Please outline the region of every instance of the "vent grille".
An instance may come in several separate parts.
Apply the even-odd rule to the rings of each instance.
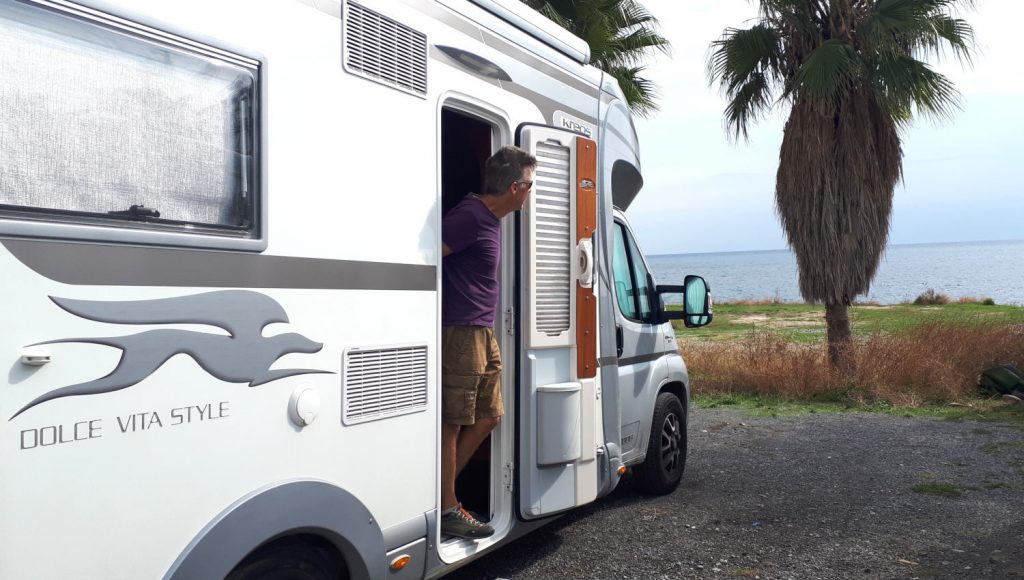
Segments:
[[[398,89],[422,96],[427,93],[427,46],[426,35],[420,32],[366,8],[350,0],[346,5],[345,32],[345,65],[349,71]]]
[[[344,363],[343,408],[343,423],[348,424],[360,423],[424,410],[427,406],[428,382],[428,366],[427,345],[399,348],[355,349],[346,351]]]
[[[535,320],[536,330],[550,336],[557,336],[570,328],[570,255],[571,251],[570,204],[570,148],[557,144],[542,142],[537,144],[536,153],[538,164],[535,175],[535,253],[536,315]]]

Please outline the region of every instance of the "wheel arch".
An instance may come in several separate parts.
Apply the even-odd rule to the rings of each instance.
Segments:
[[[382,578],[386,551],[382,531],[364,504],[348,491],[322,481],[303,480],[282,483],[254,491],[225,510],[199,532],[174,562],[164,577],[168,580],[180,580],[196,578],[223,578],[249,554],[267,544],[291,535],[314,535],[330,543],[342,556],[352,579]]]
[[[680,400],[683,405],[684,411],[688,417],[690,404],[690,395],[688,386],[680,380],[671,380],[666,382],[659,387],[657,395],[659,395],[664,392],[668,392],[673,394]]]

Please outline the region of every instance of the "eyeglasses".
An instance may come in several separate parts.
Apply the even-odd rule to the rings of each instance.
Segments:
[[[515,181],[514,184],[519,185],[525,184],[527,190],[528,190],[532,189],[534,182],[532,181]]]

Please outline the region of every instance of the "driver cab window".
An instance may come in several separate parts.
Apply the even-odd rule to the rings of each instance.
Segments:
[[[635,304],[635,288],[633,284],[622,224],[616,223],[614,230],[613,276],[615,283],[617,300],[620,310],[624,316],[630,319],[637,319],[637,310]]]
[[[642,258],[642,256],[633,239],[626,231],[626,237],[629,249],[637,291],[637,300],[640,310],[640,318],[645,321],[651,321],[651,299],[650,277]]]
[[[622,223],[616,222],[614,227],[613,274],[617,302],[620,310],[625,317],[633,320],[646,322],[651,320],[649,276],[637,246]]]

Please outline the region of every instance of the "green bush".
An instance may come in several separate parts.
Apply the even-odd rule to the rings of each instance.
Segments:
[[[914,299],[913,305],[944,305],[950,302],[949,296],[941,292],[937,292],[933,289],[930,288]]]

